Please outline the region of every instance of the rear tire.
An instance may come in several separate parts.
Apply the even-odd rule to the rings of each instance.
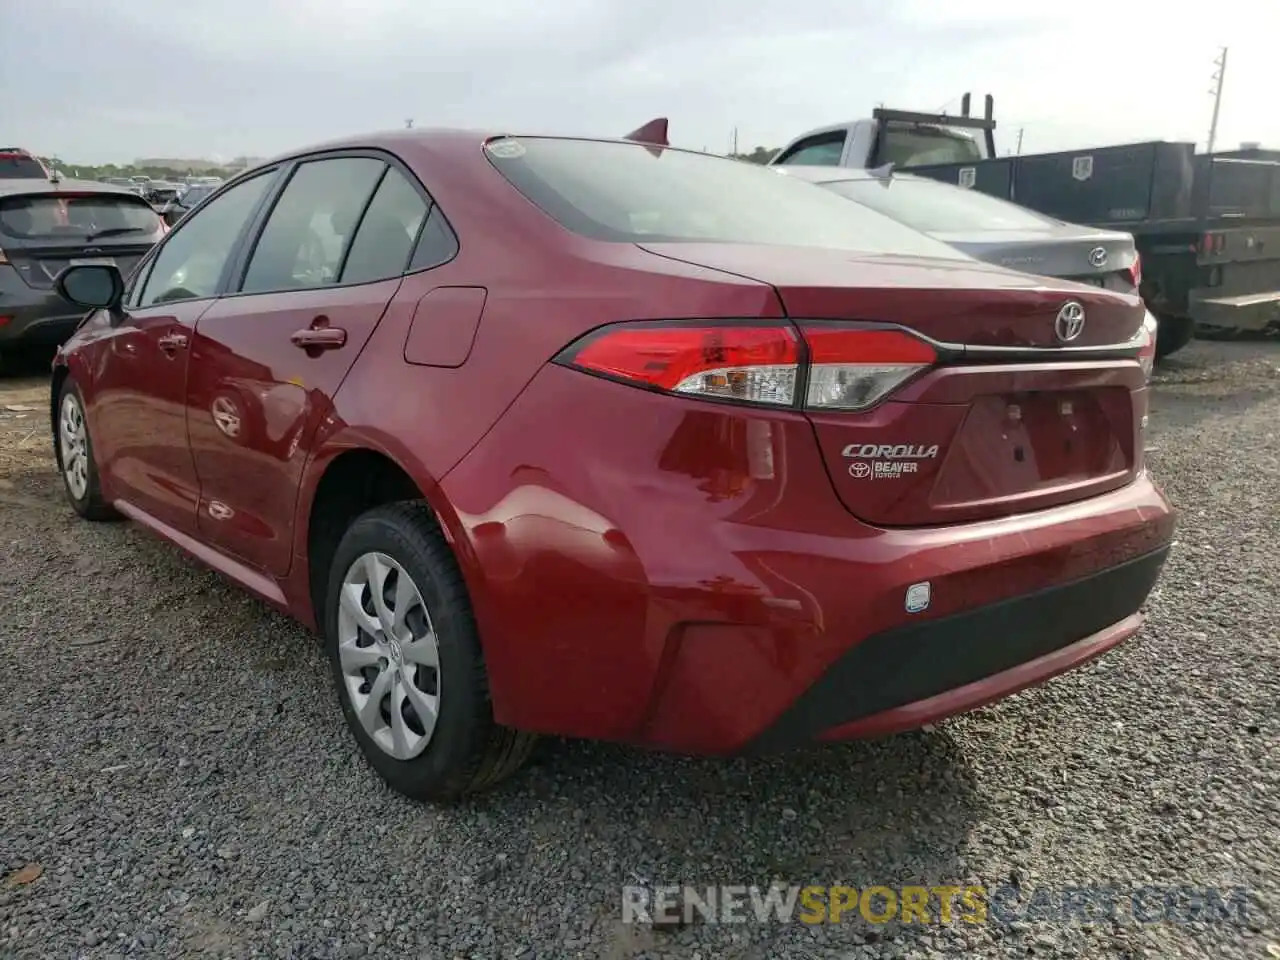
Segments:
[[[1156,359],[1162,359],[1176,352],[1186,346],[1195,337],[1195,326],[1193,321],[1188,318],[1177,317],[1162,315],[1157,318],[1158,326],[1157,330]]]
[[[68,501],[79,515],[91,521],[115,521],[123,518],[103,497],[92,444],[85,415],[83,398],[73,379],[68,376],[62,383],[58,398],[57,417],[55,423],[55,456]]]
[[[323,618],[326,645],[343,714],[367,761],[393,790],[414,799],[447,802],[494,787],[521,768],[536,744],[536,736],[500,726],[493,719],[487,676],[476,624],[461,573],[428,505],[411,500],[375,508],[356,518],[341,540],[330,568]]]

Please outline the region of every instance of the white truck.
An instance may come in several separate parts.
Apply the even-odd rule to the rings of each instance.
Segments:
[[[936,165],[969,164],[995,158],[993,98],[987,95],[985,117],[970,117],[970,94],[964,94],[960,115],[932,114],[877,108],[869,118],[813,129],[792,140],[770,161],[770,165],[796,164],[861,168],[877,168],[890,163],[899,168]]]
[[[1280,333],[1280,152],[1251,148],[1197,155],[1194,143],[1153,141],[1054,153],[998,157],[995,146],[992,96],[987,95],[983,117],[970,116],[970,95],[965,94],[958,117],[876,108],[870,118],[813,129],[790,141],[769,163],[877,169],[887,165],[1005,199],[1062,221],[1131,233],[1142,261],[1141,297],[1159,321],[1158,354],[1164,356],[1184,346],[1194,333],[1222,339],[1248,333]]]

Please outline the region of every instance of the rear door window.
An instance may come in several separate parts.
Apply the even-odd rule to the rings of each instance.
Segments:
[[[336,283],[347,247],[352,238],[359,220],[387,166],[382,160],[366,157],[334,157],[300,164],[277,201],[263,229],[248,264],[241,291],[247,293],[285,291],[320,287]]]

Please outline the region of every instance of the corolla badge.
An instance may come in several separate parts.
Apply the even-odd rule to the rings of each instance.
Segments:
[[[1065,343],[1073,341],[1078,338],[1084,329],[1085,321],[1085,311],[1083,305],[1075,301],[1068,301],[1059,311],[1055,320],[1054,330],[1058,340]]]
[[[1108,252],[1103,246],[1094,247],[1089,253],[1088,260],[1091,266],[1098,268],[1105,266],[1108,260]]]

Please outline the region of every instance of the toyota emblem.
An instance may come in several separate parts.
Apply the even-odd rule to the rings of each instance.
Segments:
[[[1085,311],[1083,305],[1075,301],[1069,301],[1059,310],[1055,322],[1055,332],[1058,339],[1065,343],[1073,341],[1079,337],[1085,325]]]
[[[1096,268],[1100,268],[1106,265],[1108,258],[1107,250],[1103,246],[1099,246],[1092,249],[1089,254],[1088,258],[1090,265]]]

